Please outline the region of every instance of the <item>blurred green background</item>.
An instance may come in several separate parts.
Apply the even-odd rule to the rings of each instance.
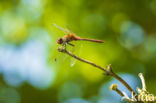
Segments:
[[[76,42],[72,42],[76,45],[74,54],[94,62],[104,67],[112,63],[113,70],[126,80],[134,89],[140,86],[140,81],[138,77],[138,73],[143,72],[146,79],[147,88],[150,92],[156,95],[156,26],[156,0],[76,0],[0,0],[0,103],[120,103],[120,96],[114,92],[109,90],[109,86],[113,83],[118,83],[120,89],[128,94],[127,90],[117,81],[110,77],[104,76],[102,71],[87,64],[77,61],[66,55],[58,52],[56,47],[60,46],[56,42],[58,37],[61,37],[65,35],[64,33],[53,26],[52,22],[66,29],[66,23],[71,29],[71,30],[81,37],[99,39],[106,42],[103,44],[93,43],[84,41]],[[73,48],[68,47],[68,51]]]

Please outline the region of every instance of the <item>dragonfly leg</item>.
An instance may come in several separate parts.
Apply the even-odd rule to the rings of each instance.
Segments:
[[[66,43],[63,43],[62,46],[65,50],[66,48]]]
[[[75,45],[68,42],[67,44],[71,45],[73,48],[72,52],[76,51],[75,50]]]
[[[68,42],[67,44],[68,44],[74,47],[75,45]]]

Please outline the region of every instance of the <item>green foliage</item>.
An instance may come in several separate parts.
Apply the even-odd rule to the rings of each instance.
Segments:
[[[90,66],[77,61],[73,61],[75,65],[71,66],[71,58],[62,54],[57,51],[58,46],[56,42],[58,38],[64,36],[64,33],[52,26],[52,22],[65,28],[67,23],[73,32],[82,37],[87,38],[100,39],[106,42],[102,44],[81,41],[73,43],[76,45],[74,54],[94,62],[104,67],[108,64],[112,64],[114,71],[136,75],[141,72],[145,75],[147,82],[149,92],[156,94],[156,77],[155,73],[156,71],[155,67],[156,55],[156,30],[155,32],[156,24],[156,4],[155,0],[150,1],[150,0],[98,0],[94,1],[88,0],[0,0],[0,51],[0,58],[1,85],[3,85],[0,89],[0,96],[4,94],[3,92],[7,86],[10,86],[17,95],[17,103],[21,100],[21,103],[64,103],[65,101],[59,101],[60,95],[63,92],[71,93],[78,93],[79,89],[72,92],[69,92],[71,89],[61,91],[63,87],[63,85],[69,82],[74,83],[70,86],[72,87],[81,88],[81,96],[74,95],[70,97],[76,101],[83,101],[85,103],[89,103],[92,101],[98,102],[103,99],[101,98],[99,93],[102,83],[108,83],[108,80],[103,75],[101,71],[94,69]],[[34,59],[34,63],[32,59],[28,59],[29,63],[33,65],[37,65],[40,69],[42,67],[46,71],[44,75],[40,75],[44,72],[37,69],[30,69],[30,65],[28,66],[18,65],[20,61],[26,62],[22,59],[24,56],[16,56],[15,54],[20,54],[20,50],[26,51],[24,50],[29,47],[32,49],[38,48],[35,53],[28,51],[33,56],[42,50],[44,55],[40,56],[36,56],[40,59]],[[35,42],[43,43],[42,47],[36,47]],[[13,56],[11,56],[10,50],[17,51]],[[7,90],[7,95],[8,97],[12,95],[12,90],[9,95]],[[14,63],[19,66],[13,66],[12,66],[15,60],[18,60]],[[11,57],[8,59],[2,59],[8,56]],[[25,68],[26,69],[15,69],[19,67]],[[24,72],[27,75],[19,74]],[[4,103],[11,103],[6,100]],[[33,43],[26,47],[25,46],[30,43]],[[72,52],[72,47],[68,49]],[[95,100],[90,99],[95,96]],[[4,100],[3,95],[0,99]],[[34,75],[30,77],[28,74]],[[33,80],[37,79],[37,83]],[[41,63],[36,60],[41,60]],[[9,56],[5,54],[10,53]],[[56,56],[56,63],[54,60]],[[36,72],[36,75],[32,74]],[[107,92],[106,95],[110,95]]]

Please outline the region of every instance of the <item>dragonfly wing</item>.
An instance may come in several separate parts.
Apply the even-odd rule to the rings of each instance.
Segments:
[[[81,50],[83,45],[81,44],[74,46],[72,51],[71,52],[76,55],[79,56],[81,55]],[[77,60],[75,58],[71,58],[70,62],[71,60],[70,65],[72,67],[76,64]]]
[[[68,56],[63,54],[57,51],[59,50],[55,49],[51,55],[49,59],[49,62],[51,62],[55,64],[55,65],[59,65],[63,63],[64,63],[64,60],[65,62]]]
[[[68,34],[70,31],[59,26],[53,23],[53,27],[54,26],[64,32],[66,33],[64,34]]]

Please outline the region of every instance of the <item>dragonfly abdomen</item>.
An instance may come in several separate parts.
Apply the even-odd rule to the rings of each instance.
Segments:
[[[93,39],[81,38],[77,40],[81,40],[94,42],[100,43],[104,43],[104,41]]]

